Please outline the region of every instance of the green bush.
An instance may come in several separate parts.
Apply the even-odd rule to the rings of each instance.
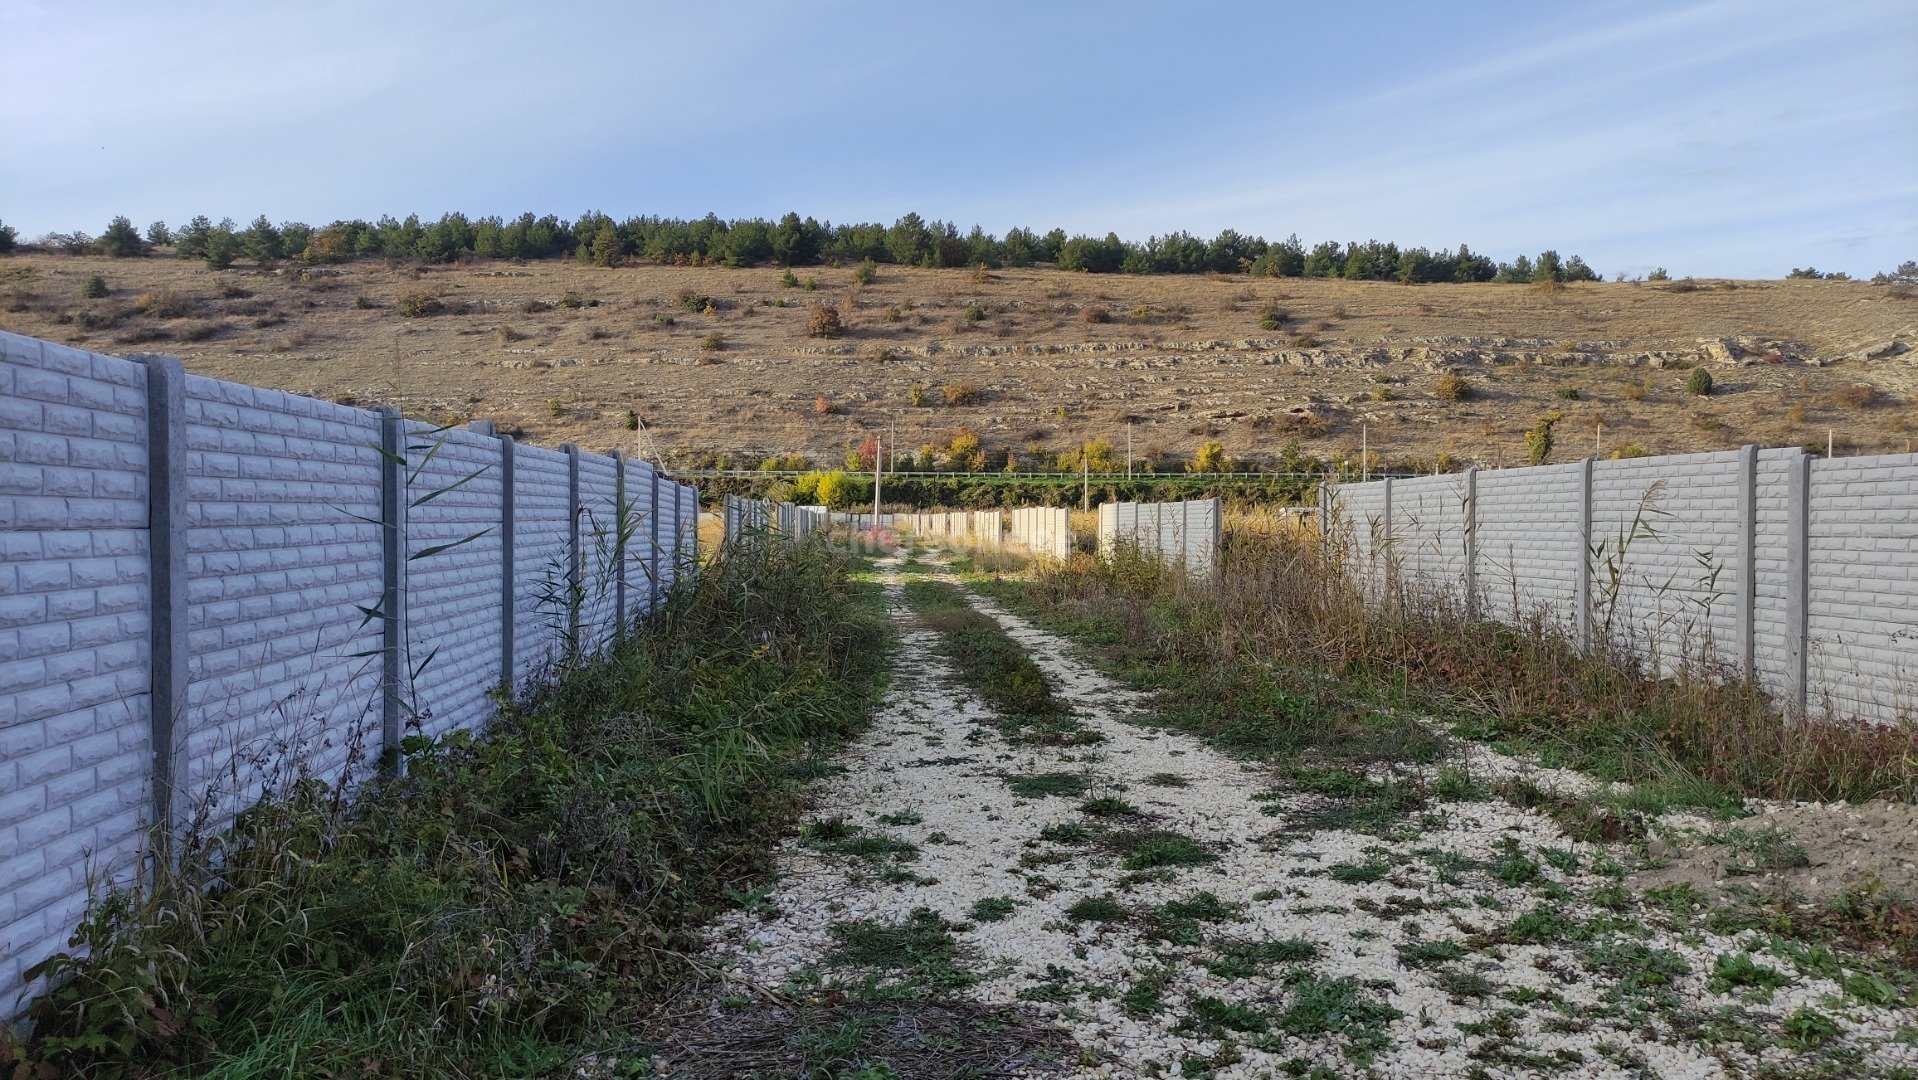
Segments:
[[[1693,369],[1688,375],[1685,385],[1686,392],[1696,396],[1706,396],[1711,394],[1714,388],[1714,380],[1709,370],[1703,367]]]
[[[109,288],[102,275],[94,274],[88,277],[82,286],[81,295],[88,299],[97,299],[106,297],[109,293]]]
[[[1562,414],[1554,413],[1537,420],[1532,428],[1528,429],[1524,434],[1528,463],[1535,466],[1544,464],[1548,462],[1555,443],[1554,428],[1557,422],[1562,419]]]
[[[875,278],[877,265],[871,258],[866,258],[856,267],[853,273],[853,280],[861,285],[871,284]]]

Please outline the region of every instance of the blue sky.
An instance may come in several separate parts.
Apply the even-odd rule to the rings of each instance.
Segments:
[[[446,211],[775,216],[789,209],[833,220],[890,220],[909,210],[999,232],[1014,225],[1143,236],[1177,229],[1453,246],[1462,241],[1501,258],[1546,247],[1583,255],[1601,272],[1776,276],[1797,265],[1867,274],[1918,256],[1918,9],[1912,0],[1710,0],[1694,3],[728,3],[260,2],[0,0],[0,218],[26,233],[101,228],[114,213],[178,223],[194,214],[308,220]]]

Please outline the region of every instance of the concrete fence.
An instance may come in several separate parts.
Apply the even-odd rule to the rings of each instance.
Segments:
[[[1005,526],[1005,514],[998,510],[979,510],[929,513],[906,513],[889,515],[891,527],[905,529],[922,538],[944,540],[975,547],[996,550],[1002,545]]]
[[[1070,557],[1072,546],[1069,511],[1063,508],[1041,507],[1028,507],[1012,510],[1010,517],[1010,535],[1012,540],[1036,556],[1063,561]]]
[[[169,837],[194,814],[218,824],[261,791],[266,761],[334,779],[395,760],[401,738],[477,729],[494,713],[494,693],[523,687],[566,656],[599,650],[643,616],[694,562],[697,492],[619,456],[521,446],[485,426],[442,430],[401,417],[187,374],[170,358],[119,359],[0,332],[0,1017],[12,1013],[26,968],[65,943],[88,898],[88,877],[124,882],[141,867],[151,837]]]
[[[724,496],[721,512],[724,543],[728,545],[775,537],[788,542],[803,540],[826,521],[824,509],[728,494]]]
[[[1320,498],[1332,526],[1327,535],[1372,586],[1424,599],[1452,598],[1475,615],[1513,623],[1540,615],[1588,648],[1606,642],[1637,651],[1664,672],[1697,661],[1755,681],[1793,715],[1818,714],[1878,722],[1918,717],[1918,455],[1824,459],[1793,449],[1746,448],[1727,452],[1574,463],[1328,487]]]
[[[1222,502],[1217,498],[1169,503],[1107,503],[1099,505],[1097,542],[1101,556],[1108,558],[1122,545],[1134,546],[1142,554],[1183,565],[1192,575],[1208,575],[1217,567],[1222,525]]]

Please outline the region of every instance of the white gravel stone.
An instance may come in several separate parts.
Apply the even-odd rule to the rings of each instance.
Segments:
[[[1074,924],[1064,911],[1082,897],[1111,895],[1136,912],[1204,890],[1242,908],[1240,921],[1208,924],[1209,935],[1251,940],[1301,937],[1322,947],[1313,972],[1368,981],[1402,1016],[1385,1027],[1390,1043],[1363,1068],[1344,1055],[1339,1037],[1235,1036],[1240,1059],[1216,1067],[1218,1077],[1278,1077],[1289,1058],[1322,1065],[1340,1076],[1532,1075],[1538,1060],[1560,1053],[1563,1076],[1731,1077],[1791,1059],[1792,1052],[1697,1041],[1673,1030],[1667,1011],[1607,1015],[1619,981],[1580,962],[1579,946],[1476,943],[1537,906],[1582,922],[1607,915],[1590,897],[1616,880],[1588,872],[1598,848],[1571,843],[1549,818],[1497,801],[1435,804],[1410,838],[1390,840],[1336,829],[1284,836],[1289,817],[1315,804],[1312,796],[1254,797],[1273,788],[1273,776],[1183,735],[1127,721],[1146,699],[1078,660],[1066,643],[975,597],[975,603],[1024,646],[1104,743],[1083,749],[1010,746],[990,727],[991,712],[956,683],[931,634],[906,618],[894,576],[887,589],[902,626],[894,681],[869,730],[838,759],[845,771],[818,784],[815,812],[911,839],[922,853],[904,869],[931,884],[885,884],[866,863],[788,843],[779,852],[780,875],[763,914],[732,911],[709,930],[713,957],[744,977],[774,988],[800,971],[817,970],[828,979],[858,977],[822,968],[832,922],[863,918],[896,921],[923,906],[961,923],[979,898],[1012,897],[1019,904],[1003,922],[974,924],[958,934],[984,979],[963,992],[983,1002],[1013,1004],[1054,965],[1074,972],[1071,1003],[1024,1002],[1105,1062],[1078,1075],[1179,1075],[1182,1058],[1216,1054],[1221,1042],[1181,1027],[1195,999],[1209,995],[1278,1016],[1292,999],[1281,975],[1223,979],[1203,967],[1212,950],[1149,941],[1137,923]],[[1678,954],[1690,968],[1671,987],[1696,1012],[1736,1007],[1750,1030],[1771,1034],[1799,1006],[1817,1009],[1844,1028],[1836,1044],[1859,1055],[1853,1076],[1918,1065],[1918,1011],[1844,1003],[1837,983],[1794,971],[1789,960],[1759,950],[1756,959],[1793,977],[1766,1000],[1714,993],[1707,987],[1716,957],[1756,942],[1756,937],[1667,930],[1634,905],[1621,914],[1643,937],[1614,936]],[[1128,883],[1117,859],[1097,849],[1037,841],[1046,825],[1085,820],[1073,798],[1014,798],[1002,776],[1080,770],[1094,777],[1094,793],[1121,792],[1164,827],[1213,845],[1222,859],[1156,880]],[[1573,771],[1542,769],[1468,744],[1465,763],[1481,781],[1520,775],[1547,790],[1577,795],[1598,783]],[[1486,862],[1502,857],[1508,844],[1539,865],[1539,883],[1510,886],[1474,869],[1448,885],[1425,853],[1437,851]],[[1129,1016],[1117,998],[1163,962],[1174,966],[1159,1015]],[[1465,946],[1464,958],[1426,968],[1400,963],[1398,945],[1441,939]],[[1387,875],[1373,882],[1336,882],[1325,868],[1370,859],[1388,863]],[[1449,992],[1441,979],[1475,970],[1495,988],[1480,998]],[[1579,869],[1562,873],[1540,857],[1542,849],[1573,850]],[[1158,787],[1147,780],[1159,772],[1180,774],[1190,786]],[[1034,852],[1065,857],[1046,866],[1021,867],[1020,858]],[[880,817],[916,813],[916,825],[882,825]],[[1391,903],[1422,908],[1394,919]]]

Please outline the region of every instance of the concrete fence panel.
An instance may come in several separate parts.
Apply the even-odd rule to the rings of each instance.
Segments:
[[[187,375],[167,357],[113,358],[0,332],[0,1018],[14,1014],[28,968],[65,943],[88,901],[89,876],[124,883],[190,824],[216,828],[264,789],[302,774],[349,782],[396,763],[400,738],[478,729],[494,712],[490,692],[548,671],[570,641],[592,651],[653,605],[652,588],[633,598],[614,545],[621,494],[630,480],[648,543],[624,560],[666,583],[692,570],[697,491],[610,456],[518,446],[483,423],[457,432],[287,393]]]

